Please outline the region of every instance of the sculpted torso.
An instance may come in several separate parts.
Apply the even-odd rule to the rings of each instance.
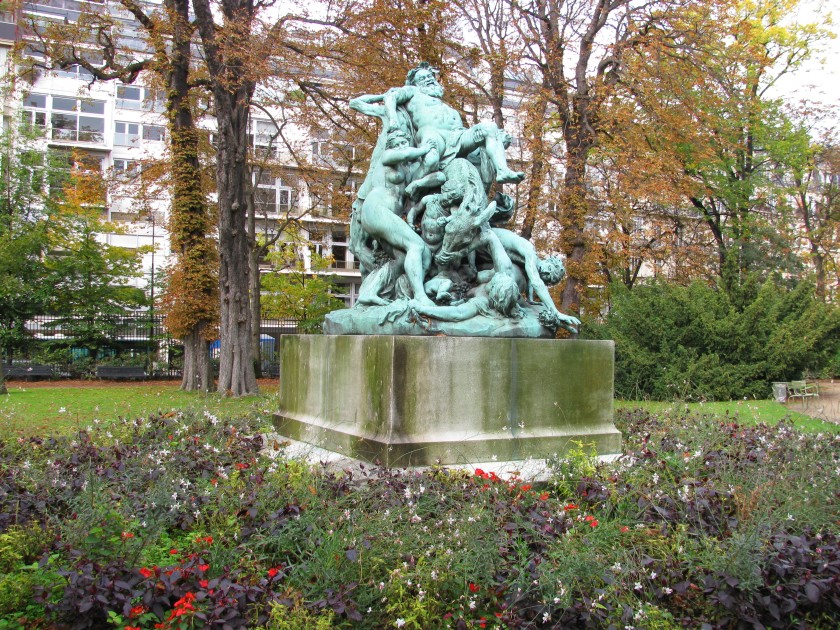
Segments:
[[[459,113],[439,99],[425,94],[421,90],[414,88],[410,88],[413,96],[404,104],[417,129],[418,135],[431,128],[439,132],[444,131],[456,131],[465,129]]]

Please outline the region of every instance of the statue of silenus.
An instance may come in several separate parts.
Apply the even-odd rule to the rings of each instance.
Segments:
[[[559,326],[576,333],[579,320],[558,311],[546,287],[560,282],[566,271],[558,257],[538,258],[532,243],[503,227],[513,214],[512,198],[498,191],[489,201],[491,188],[522,181],[524,174],[508,168],[505,152],[512,138],[490,121],[466,129],[459,113],[442,101],[443,88],[437,79],[437,71],[424,62],[408,73],[405,86],[377,95],[364,95],[350,101],[351,108],[382,120],[382,130],[372,155],[370,168],[353,204],[350,229],[351,250],[360,262],[363,279],[355,308],[329,313],[323,328],[329,334],[395,334],[512,337],[552,337]]]

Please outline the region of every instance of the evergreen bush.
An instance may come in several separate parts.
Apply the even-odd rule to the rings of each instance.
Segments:
[[[807,373],[831,376],[839,365],[837,354],[840,349],[840,310],[816,299],[812,285],[803,281],[790,289],[778,280],[770,279],[760,286],[742,291],[734,298],[723,291],[697,281],[686,287],[659,281],[629,289],[613,287],[611,309],[604,322],[587,327],[585,337],[616,340],[616,396],[628,399],[652,398],[658,400],[724,400],[744,397],[765,398],[770,395],[772,382],[798,379]]]

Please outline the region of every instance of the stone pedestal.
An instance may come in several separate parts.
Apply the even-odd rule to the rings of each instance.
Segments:
[[[561,454],[578,441],[594,445],[601,456],[620,452],[620,435],[613,425],[613,383],[614,343],[607,341],[391,336],[318,335],[283,335],[280,344],[280,409],[275,418],[276,429],[283,435],[352,457],[396,467],[500,461],[515,461]]]

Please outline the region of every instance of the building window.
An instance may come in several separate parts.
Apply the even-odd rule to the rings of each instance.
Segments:
[[[138,110],[142,109],[144,98],[144,91],[142,87],[131,86],[127,85],[118,85],[116,89],[116,107],[124,109],[133,109]]]
[[[287,212],[291,208],[292,193],[292,189],[283,185],[281,179],[265,173],[260,176],[260,178],[255,188],[254,193],[255,210],[258,216],[269,216]]]
[[[120,158],[115,158],[113,161],[113,171],[118,177],[125,178],[130,178],[139,174],[141,170],[140,161]]]
[[[348,251],[347,236],[344,232],[332,232],[331,252],[333,259],[333,267],[341,269],[347,268],[347,253]]]
[[[87,81],[93,80],[93,75],[86,69],[78,65],[72,65],[66,68],[59,68],[55,69],[55,73],[56,77],[79,79]]]
[[[105,102],[91,100],[52,96],[52,111],[50,119],[52,131],[51,136],[53,140],[104,143],[104,116]],[[36,98],[40,95],[30,95]],[[37,124],[37,115],[35,119]]]
[[[24,110],[21,114],[22,118],[22,123],[27,127],[38,127],[45,130],[47,123],[47,95],[43,94],[29,94],[24,97],[23,102]]]
[[[140,125],[137,123],[119,122],[115,122],[115,129],[114,144],[121,146],[132,146],[136,144],[140,137]]]
[[[165,129],[163,126],[153,125],[144,125],[143,126],[142,136],[144,140],[149,141],[162,142],[165,138]]]

